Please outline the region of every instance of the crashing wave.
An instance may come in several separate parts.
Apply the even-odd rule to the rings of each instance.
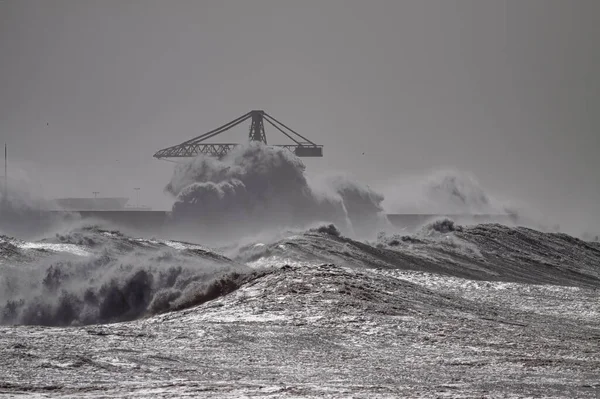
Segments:
[[[195,305],[228,293],[263,273],[251,269],[213,252],[182,244],[182,249],[178,250],[161,241],[135,239],[113,231],[104,231],[97,228],[86,228],[45,240],[36,246],[16,241],[2,245],[2,255],[8,257],[6,264],[1,264],[0,319],[1,324],[18,324],[63,325],[106,323],[130,320],[161,312],[176,310]],[[77,256],[69,251],[61,251],[61,247],[52,245],[69,245],[87,250],[88,256]]]
[[[305,227],[316,222],[333,222],[348,234],[372,234],[380,221],[384,220],[381,204],[383,197],[370,189],[360,185],[348,178],[340,176],[328,179],[327,189],[319,188],[309,183],[304,173],[305,167],[301,160],[285,149],[268,147],[260,143],[251,143],[235,149],[221,160],[201,156],[177,167],[166,191],[177,197],[172,212],[175,222],[183,226],[196,226],[200,231],[209,232],[207,239],[212,239],[216,236],[239,237],[258,230]]]

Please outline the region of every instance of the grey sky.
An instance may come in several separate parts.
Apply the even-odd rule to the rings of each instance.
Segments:
[[[463,0],[366,1],[358,0],[247,1],[109,0],[0,0],[0,139],[9,143],[12,158],[37,179],[47,196],[90,195],[95,189],[105,195],[134,195],[132,188],[138,186],[150,205],[165,205],[161,191],[171,175],[172,165],[152,159],[155,150],[175,144],[213,128],[252,109],[261,108],[325,147],[325,158],[306,162],[311,175],[330,170],[347,171],[370,183],[441,167],[453,167],[474,173],[485,187],[502,196],[523,200],[548,213],[561,212],[580,221],[599,220],[600,187],[598,151],[600,147],[600,0]],[[225,137],[238,142],[246,138],[246,126]],[[271,142],[284,141],[271,130],[266,132]]]

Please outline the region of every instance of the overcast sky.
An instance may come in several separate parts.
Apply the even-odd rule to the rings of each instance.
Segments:
[[[305,161],[311,175],[331,170],[346,171],[369,183],[450,166],[473,173],[492,193],[526,202],[548,213],[562,212],[582,220],[599,220],[600,186],[598,153],[600,149],[600,0],[416,0],[412,1],[316,0],[229,1],[139,0],[0,0],[0,140],[8,143],[12,159],[50,196],[91,196],[94,190],[105,196],[134,196],[133,187],[142,187],[143,202],[164,207],[162,190],[171,175],[172,164],[152,159],[153,152],[198,135],[253,109],[263,109],[326,148],[324,158]],[[247,135],[247,125],[222,138],[228,141],[244,141]],[[268,130],[269,141],[286,143],[285,138]]]

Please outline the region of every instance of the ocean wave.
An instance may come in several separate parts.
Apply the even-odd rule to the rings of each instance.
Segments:
[[[176,249],[170,244],[155,240],[134,239],[116,231],[106,231],[93,227],[89,227],[33,243],[4,239],[1,253],[7,260],[1,264],[0,323],[5,324],[35,324],[53,326],[105,323],[131,320],[157,313],[181,309],[198,304],[233,291],[242,284],[257,277],[260,273],[214,252],[181,243],[181,249]]]
[[[582,286],[598,286],[600,282],[600,247],[598,243],[587,242],[563,233],[547,233],[524,227],[511,227],[498,224],[484,224],[469,226],[456,225],[451,219],[445,218],[426,224],[415,234],[380,234],[377,241],[369,242],[359,241],[336,234],[336,230],[326,226],[261,247],[259,251],[250,247],[242,248],[235,259],[242,262],[251,260],[256,263],[270,264],[269,258],[289,259],[295,262],[332,263],[351,267],[411,270],[479,280]]]
[[[32,324],[59,326],[120,322],[190,307],[232,292],[242,285],[288,265],[303,267],[330,264],[357,269],[407,270],[476,280],[592,287],[600,286],[600,244],[581,240],[562,233],[546,233],[522,227],[516,228],[495,224],[468,226],[456,225],[452,219],[443,218],[424,225],[417,233],[407,235],[381,234],[376,241],[359,241],[346,237],[335,225],[325,224],[300,232],[291,231],[273,241],[244,245],[230,251],[229,257],[198,244],[131,237],[117,231],[105,230],[92,226],[61,233],[36,242],[21,241],[4,236],[0,240],[0,323],[5,324]]]

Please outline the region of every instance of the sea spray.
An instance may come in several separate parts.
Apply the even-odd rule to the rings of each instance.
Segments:
[[[258,230],[299,227],[307,226],[319,222],[335,223],[344,233],[358,235],[376,230],[373,226],[378,221],[383,221],[381,204],[383,197],[370,189],[342,176],[330,180],[328,190],[310,184],[305,175],[305,167],[301,160],[288,150],[266,146],[261,143],[251,143],[235,149],[221,160],[201,156],[176,167],[172,178],[165,190],[176,197],[172,212],[174,221],[181,226],[197,227],[202,237],[242,237]]]

